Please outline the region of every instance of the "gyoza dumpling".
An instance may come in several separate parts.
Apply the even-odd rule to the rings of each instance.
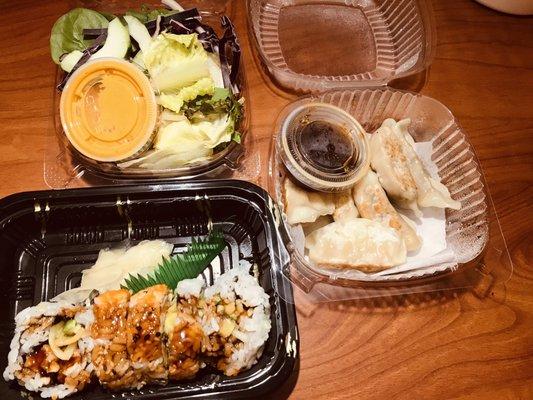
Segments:
[[[354,268],[366,272],[377,272],[405,262],[406,258],[406,249],[404,241],[396,231],[377,222],[362,218],[345,221],[333,222],[311,233],[306,239],[305,246],[308,250],[309,259],[320,266],[339,268]]]
[[[352,192],[353,191],[349,190],[344,192],[338,193],[334,195],[335,207],[333,214],[333,219],[336,221],[347,220],[357,218],[359,217],[359,213],[353,199]]]
[[[372,168],[377,172],[381,183],[389,195],[400,207],[412,209],[415,213],[419,213],[417,205],[421,207],[431,207],[460,209],[460,203],[452,199],[448,189],[441,183],[429,175],[414,149],[414,141],[408,131],[410,119],[405,119],[398,122],[392,119],[386,119],[378,130],[371,136],[370,143]],[[413,183],[416,190],[416,195],[413,194]]]
[[[287,216],[288,223],[292,225],[300,223],[307,223],[316,221],[319,216],[333,214],[335,208],[335,204],[333,194],[309,191],[297,186],[288,178],[285,178],[284,185],[285,211]]]
[[[396,123],[393,119],[388,119],[383,123],[400,133],[404,139],[403,145],[404,153],[408,160],[411,173],[417,187],[417,202],[420,207],[427,207],[450,208],[456,210],[461,209],[461,203],[452,199],[447,187],[437,180],[431,177],[423,165],[414,148],[414,141],[407,129],[410,123],[410,119],[405,119]]]
[[[309,223],[305,223],[301,224],[302,229],[305,236],[309,235],[316,230],[317,230],[333,222],[332,216],[328,215],[324,215],[326,216],[322,216],[318,217],[316,221]]]
[[[391,204],[376,175],[373,171],[369,171],[362,180],[355,185],[353,192],[354,201],[362,217],[379,222],[385,226],[395,229],[401,236],[404,240],[408,251],[415,251],[419,249],[421,245],[420,239],[416,233],[416,230],[405,221]]]
[[[402,144],[404,140],[400,132],[390,127],[390,121],[395,122],[393,119],[387,119],[375,133],[371,135],[369,140],[370,148],[370,160],[372,169],[377,173],[381,184],[389,196],[399,207],[413,210],[417,216],[422,215],[417,204],[417,187],[411,172],[408,160],[404,152]],[[407,120],[403,120],[399,122],[402,123]]]

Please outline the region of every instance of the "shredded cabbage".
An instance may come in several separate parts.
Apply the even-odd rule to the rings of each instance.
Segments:
[[[162,33],[155,38],[151,43],[148,49],[143,52],[143,60],[157,90],[162,92],[179,89],[193,84],[203,78],[210,78],[210,73],[208,62],[208,55],[200,42],[196,34],[179,35],[168,33]]]
[[[164,93],[159,96],[159,104],[166,108],[179,114],[181,108],[186,101],[194,100],[196,97],[204,95],[211,95],[215,92],[214,81],[210,78],[203,78],[192,85],[183,88],[176,94],[166,94]]]
[[[220,144],[231,140],[231,136],[233,131],[231,122],[227,115],[225,115],[212,121],[206,120],[196,123],[191,123],[188,119],[170,123],[162,127],[158,132],[154,146],[158,150],[164,150],[170,152],[174,155],[173,162],[177,165],[183,165],[212,155],[213,149]]]

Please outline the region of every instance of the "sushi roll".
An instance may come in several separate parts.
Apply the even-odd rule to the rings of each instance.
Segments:
[[[128,339],[127,321],[129,304],[131,296],[129,290],[111,290],[99,295],[95,298],[93,307],[94,321],[91,327],[91,336],[94,341],[94,347],[92,351],[92,359],[96,376],[102,386],[114,390],[129,388],[140,388],[144,384],[139,373],[133,366],[130,360],[127,347]]]
[[[163,334],[163,325],[167,311],[171,304],[172,292],[164,285],[155,285],[135,294],[130,298],[127,320],[127,349],[132,365],[144,384],[148,383],[165,384],[168,378],[168,372],[165,364]]]
[[[261,356],[265,342],[268,338],[271,327],[269,297],[253,276],[249,274],[248,268],[239,266],[221,275],[213,285],[204,290],[205,305],[199,304],[204,309],[199,314],[201,323],[208,340],[204,342],[203,350],[208,356],[212,357],[218,369],[228,376],[233,376],[253,366]]]
[[[204,364],[201,359],[201,355],[202,343],[206,340],[203,329],[197,319],[198,315],[198,306],[200,294],[205,284],[201,276],[200,279],[192,279],[180,282],[177,289],[179,295],[174,303],[167,312],[164,327],[167,357],[168,374],[170,380],[180,380],[193,378]]]
[[[88,327],[92,322],[92,314],[90,308],[83,304],[73,304],[66,302],[42,302],[36,306],[27,308],[19,313],[15,318],[16,327],[8,358],[8,365],[3,375],[7,381],[16,379],[22,386],[31,391],[39,392],[42,398],[62,398],[84,389],[91,379],[92,366],[90,353],[92,342],[89,336]]]
[[[178,283],[175,295],[166,285],[155,285],[134,294],[124,289],[89,294],[79,291],[64,294],[56,299],[25,309],[15,317],[16,325],[4,377],[7,381],[16,380],[29,391],[38,392],[41,397],[57,399],[81,391],[91,382],[97,382],[108,390],[138,389],[149,384],[165,385],[170,381],[179,381],[194,378],[203,367],[210,365],[218,369],[228,376],[233,376],[252,367],[260,357],[271,328],[269,297],[246,267],[237,267],[219,276],[212,286],[207,287],[203,278],[184,280]]]

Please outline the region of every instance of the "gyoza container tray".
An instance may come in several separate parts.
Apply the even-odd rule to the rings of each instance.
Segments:
[[[269,189],[281,210],[283,222],[280,231],[291,255],[291,266],[283,271],[285,276],[306,294],[305,299],[314,303],[375,298],[388,298],[407,294],[469,289],[481,287],[486,292],[509,277],[512,270],[512,263],[481,167],[466,134],[450,110],[435,99],[412,92],[401,91],[388,86],[396,80],[424,72],[434,57],[436,45],[436,32],[431,2],[422,0],[247,0],[249,35],[266,70],[277,84],[292,91],[312,93],[292,102],[283,109],[275,124],[270,150]],[[368,133],[374,132],[386,118],[411,118],[410,132],[416,142],[431,142],[431,163],[435,164],[440,179],[463,206],[460,211],[446,210],[446,249],[453,252],[455,260],[440,261],[435,257],[429,266],[393,274],[381,273],[364,275],[358,271],[318,268],[311,263],[305,253],[303,229],[291,226],[286,222],[282,183],[289,172],[282,161],[285,154],[279,154],[275,140],[291,112],[311,102],[322,103],[340,108],[355,118]]]
[[[0,298],[3,305],[0,310],[0,370],[5,370],[10,343],[14,329],[14,316],[23,309],[50,299],[61,292],[79,285],[82,271],[94,264],[100,250],[121,245],[125,240],[133,244],[145,239],[162,239],[174,244],[174,253],[180,252],[192,238],[207,235],[209,225],[223,231],[227,247],[204,273],[207,282],[212,284],[215,273],[225,271],[242,262],[257,263],[260,283],[270,297],[272,327],[261,358],[251,369],[231,378],[213,370],[203,369],[194,380],[172,383],[164,387],[149,386],[138,391],[124,392],[108,392],[96,386],[69,398],[93,400],[117,398],[138,399],[172,399],[181,398],[226,399],[258,397],[279,388],[291,376],[299,357],[298,333],[291,286],[278,272],[288,261],[288,256],[276,233],[276,217],[270,197],[260,187],[241,181],[221,180],[163,185],[127,186],[31,192],[12,195],[0,201]],[[22,399],[22,388],[13,382],[9,384],[0,379],[0,400]]]
[[[483,175],[482,169],[467,135],[449,109],[435,99],[422,95],[388,88],[331,91],[319,95],[303,97],[286,106],[278,118],[271,146],[269,183],[271,193],[280,207],[283,223],[280,230],[291,255],[291,267],[284,270],[284,274],[298,287],[308,294],[308,299],[313,302],[322,302],[461,289],[473,287],[480,283],[489,287],[508,279],[512,271],[512,263],[492,200]],[[431,142],[431,160],[436,166],[440,180],[449,190],[453,198],[461,203],[461,210],[445,209],[446,250],[453,252],[454,260],[444,262],[434,255],[431,265],[389,275],[379,274],[365,274],[349,269],[331,269],[326,272],[312,264],[305,254],[302,237],[297,238],[298,231],[288,223],[285,214],[285,201],[282,187],[284,179],[290,175],[285,167],[274,143],[282,122],[291,111],[299,106],[315,102],[333,105],[345,111],[356,119],[368,133],[373,133],[387,117],[399,120],[406,118],[412,120],[408,131],[416,142]],[[422,240],[432,240],[429,236]]]

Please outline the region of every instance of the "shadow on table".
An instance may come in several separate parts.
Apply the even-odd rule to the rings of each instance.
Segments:
[[[396,89],[414,92],[420,92],[423,88],[427,82],[430,71],[430,66],[424,70],[416,74],[402,78],[396,79],[389,82],[388,86]]]
[[[262,396],[254,396],[253,399],[256,400],[284,400],[288,399],[295,387],[298,379],[300,366],[300,359],[301,358],[297,357],[294,369],[289,377],[279,388],[275,388],[271,393],[266,394]]]
[[[313,315],[319,309],[325,309],[343,311],[351,311],[361,313],[388,313],[400,311],[412,311],[441,305],[469,294],[481,300],[489,299],[496,302],[501,303],[505,300],[505,280],[499,279],[492,274],[483,272],[475,268],[470,268],[460,274],[451,273],[433,282],[417,285],[365,286],[348,288],[344,287],[328,288],[320,293],[320,283],[311,296],[296,288],[294,294],[297,309],[301,315],[308,317]]]

